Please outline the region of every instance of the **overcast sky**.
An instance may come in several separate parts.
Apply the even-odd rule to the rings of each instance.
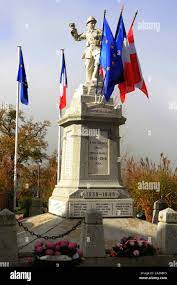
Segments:
[[[177,166],[177,50],[177,19],[176,14],[177,4],[175,0],[166,1],[162,0],[131,0],[123,2],[118,0],[12,0],[0,0],[0,103],[15,104],[16,98],[16,81],[18,61],[17,52],[17,45],[22,45],[25,64],[29,88],[29,106],[19,105],[27,116],[32,116],[36,120],[49,120],[53,123],[48,135],[50,152],[57,148],[57,120],[58,114],[57,103],[59,95],[60,56],[58,50],[65,47],[65,52],[68,76],[68,97],[71,98],[74,90],[85,80],[84,64],[81,57],[86,42],[75,42],[69,32],[68,23],[75,22],[79,32],[85,31],[86,18],[92,15],[98,20],[97,27],[102,28],[103,9],[107,9],[107,18],[113,32],[115,32],[122,2],[125,5],[124,16],[125,24],[127,31],[135,12],[138,8],[138,15],[134,26],[135,42],[144,77],[150,96],[149,100],[138,90],[128,95],[123,108],[123,114],[127,119],[126,125],[120,128],[123,137],[121,145],[122,153],[126,152],[137,157],[146,156],[157,161],[163,151]]]

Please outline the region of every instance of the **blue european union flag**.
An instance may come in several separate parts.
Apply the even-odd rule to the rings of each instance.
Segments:
[[[104,75],[103,96],[104,94],[106,100],[108,101],[114,89],[114,86],[119,83],[124,81],[123,70],[123,66],[121,57],[118,54],[116,42],[114,38],[111,30],[107,21],[105,17],[104,16],[103,35],[102,44],[100,58],[100,65],[103,69],[104,71]]]
[[[20,99],[22,104],[28,105],[28,85],[26,75],[24,63],[23,58],[22,49],[20,48],[19,65],[18,74],[17,76],[17,80],[20,84]]]
[[[122,14],[121,12],[119,19],[117,28],[115,36],[116,43],[117,47],[118,55],[121,56],[122,56],[122,52],[124,40],[126,39],[126,32],[123,20]]]

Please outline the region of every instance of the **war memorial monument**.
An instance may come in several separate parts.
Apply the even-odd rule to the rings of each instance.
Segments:
[[[86,32],[79,35],[74,23],[70,24],[70,29],[73,39],[77,41],[86,40],[86,48],[82,57],[85,61],[86,77],[85,83],[80,85],[74,92],[70,105],[58,123],[63,129],[61,169],[60,179],[53,192],[49,200],[49,212],[53,214],[65,217],[83,217],[86,211],[90,209],[94,209],[102,214],[103,217],[133,217],[133,201],[129,196],[127,189],[121,184],[120,153],[120,126],[124,124],[126,120],[122,115],[122,108],[115,109],[112,98],[107,102],[103,99],[101,94],[103,82],[98,76],[98,71],[102,30],[95,28],[96,20],[94,17],[89,17],[86,24],[87,28]]]

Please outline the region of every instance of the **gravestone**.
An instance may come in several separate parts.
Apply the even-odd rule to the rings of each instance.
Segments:
[[[101,213],[103,217],[133,217],[133,201],[129,196],[127,189],[121,185],[120,158],[120,132],[119,127],[124,124],[126,120],[122,115],[122,108],[115,109],[112,98],[109,102],[95,103],[95,88],[81,85],[73,95],[70,106],[58,123],[63,129],[63,136],[62,159],[60,180],[56,186],[49,200],[49,211],[50,213],[66,217],[83,217],[88,209],[95,209]]]
[[[18,261],[18,254],[17,241],[16,222],[14,213],[13,213],[7,209],[5,209],[0,212],[0,262],[5,263],[9,263],[9,266],[14,266]]]
[[[81,238],[81,242],[80,240],[81,247],[83,254],[84,257],[105,257],[105,253],[104,234],[102,218],[102,214],[93,209],[86,211],[85,218],[85,220],[82,225]]]
[[[33,216],[42,214],[43,212],[42,206],[42,202],[39,198],[35,197],[37,198],[32,198],[31,205],[29,211],[29,216]]]

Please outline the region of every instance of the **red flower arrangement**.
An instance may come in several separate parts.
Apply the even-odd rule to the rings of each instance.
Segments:
[[[144,238],[133,237],[129,236],[131,237],[125,237],[121,239],[120,243],[119,243],[114,247],[112,249],[110,253],[110,256],[113,257],[135,257],[142,256],[153,255],[157,253],[157,252],[154,246]]]

